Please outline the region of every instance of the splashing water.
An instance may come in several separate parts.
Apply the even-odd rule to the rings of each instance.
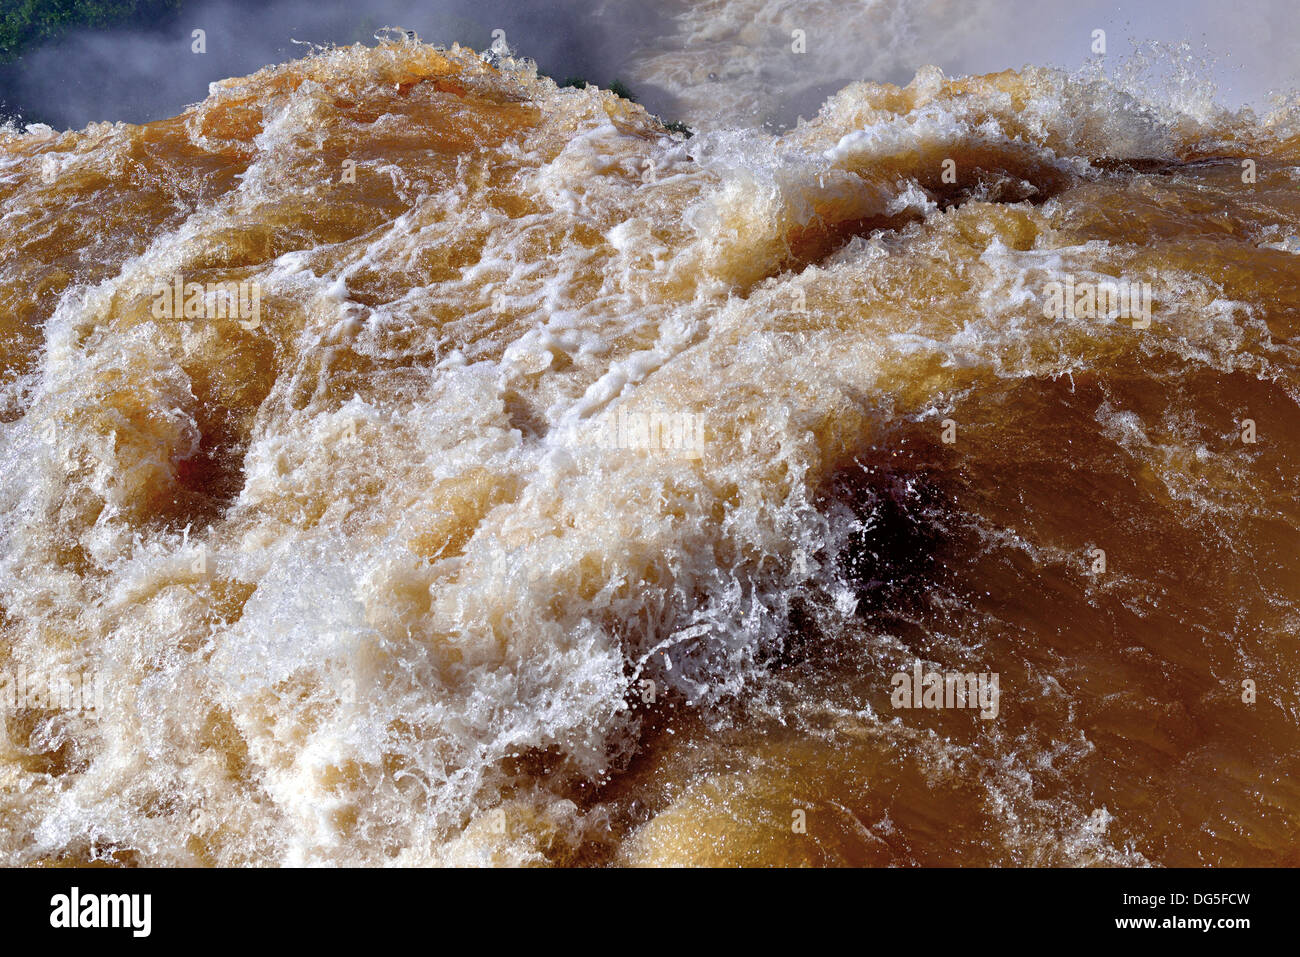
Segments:
[[[1297,358],[1300,141],[1293,112],[1228,114],[1199,99],[1144,101],[1131,86],[1039,68],[961,79],[922,69],[906,87],[857,82],[784,136],[724,124],[684,140],[636,105],[595,88],[562,90],[521,62],[398,40],[327,51],[221,84],[182,116],[145,125],[11,131],[0,137],[0,471],[0,672],[7,676],[93,675],[103,699],[95,708],[15,696],[0,736],[0,846],[8,863],[107,861],[144,864],[399,863],[1295,864],[1297,748]],[[921,668],[1001,676],[998,712],[894,707],[891,677]],[[1044,308],[1051,282],[1086,288],[1124,281],[1151,288],[1149,319]]]

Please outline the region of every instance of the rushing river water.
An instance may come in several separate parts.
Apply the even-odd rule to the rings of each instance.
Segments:
[[[519,64],[406,41],[334,50],[215,85],[208,98],[172,120],[0,135],[0,675],[0,854],[7,863],[242,864],[1300,864],[1300,561],[1300,352],[1300,112],[1255,115],[1142,101],[1101,80],[1041,68],[961,79],[922,69],[907,87],[854,83],[784,135],[716,121],[688,139],[609,91],[558,87]],[[967,705],[925,696],[932,675],[970,675]]]

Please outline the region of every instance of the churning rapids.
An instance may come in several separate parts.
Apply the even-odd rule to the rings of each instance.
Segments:
[[[854,83],[786,134],[716,126],[688,139],[609,91],[557,87],[526,64],[407,41],[332,50],[213,86],[209,98],[172,120],[0,133],[0,673],[0,855],[6,863],[239,864],[1300,864],[1300,501],[1300,110],[1181,112],[1100,80],[1044,69],[956,79],[926,68],[907,86]],[[894,676],[923,670],[997,677],[994,708],[896,708]],[[1052,283],[1083,291],[1123,282],[1149,291],[1149,323],[1105,309],[1050,308]],[[79,707],[29,689],[80,682]]]

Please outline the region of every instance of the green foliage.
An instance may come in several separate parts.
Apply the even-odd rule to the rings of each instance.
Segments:
[[[683,134],[688,138],[692,137],[695,133],[684,123],[677,120],[672,122],[663,124],[665,129],[670,132]]]
[[[14,59],[27,49],[58,36],[70,29],[83,26],[98,27],[129,23],[147,24],[180,8],[182,0],[7,0],[0,10],[0,63]]]
[[[614,79],[610,84],[608,89],[616,95],[631,102],[636,102],[636,97],[632,92],[628,86],[618,79]]]
[[[571,87],[582,89],[588,86],[587,80],[579,76],[570,76],[565,78],[558,84],[560,88]]]

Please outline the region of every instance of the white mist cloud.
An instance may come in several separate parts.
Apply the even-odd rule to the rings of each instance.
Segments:
[[[503,29],[511,46],[557,76],[576,74],[606,85],[617,76],[629,81],[645,106],[669,119],[750,124],[812,114],[826,95],[857,79],[906,82],[919,67],[933,62],[951,75],[1036,65],[1077,68],[1091,57],[1092,30],[1105,29],[1111,69],[1147,41],[1189,42],[1193,53],[1214,59],[1208,72],[1225,104],[1262,103],[1268,91],[1291,89],[1300,52],[1300,7],[1290,0],[1149,0],[1139,3],[1062,0],[377,0],[361,6],[306,0],[199,0],[186,3],[176,20],[159,29],[77,31],[28,55],[4,72],[8,88],[0,98],[55,126],[80,126],[93,120],[143,121],[167,116],[206,96],[209,82],[303,55],[309,48],[293,43],[370,43],[376,30],[389,25],[412,29],[428,42],[448,45],[455,40],[483,50],[495,29]],[[206,54],[191,53],[191,32],[206,30]],[[792,54],[792,30],[804,30],[807,53]]]

